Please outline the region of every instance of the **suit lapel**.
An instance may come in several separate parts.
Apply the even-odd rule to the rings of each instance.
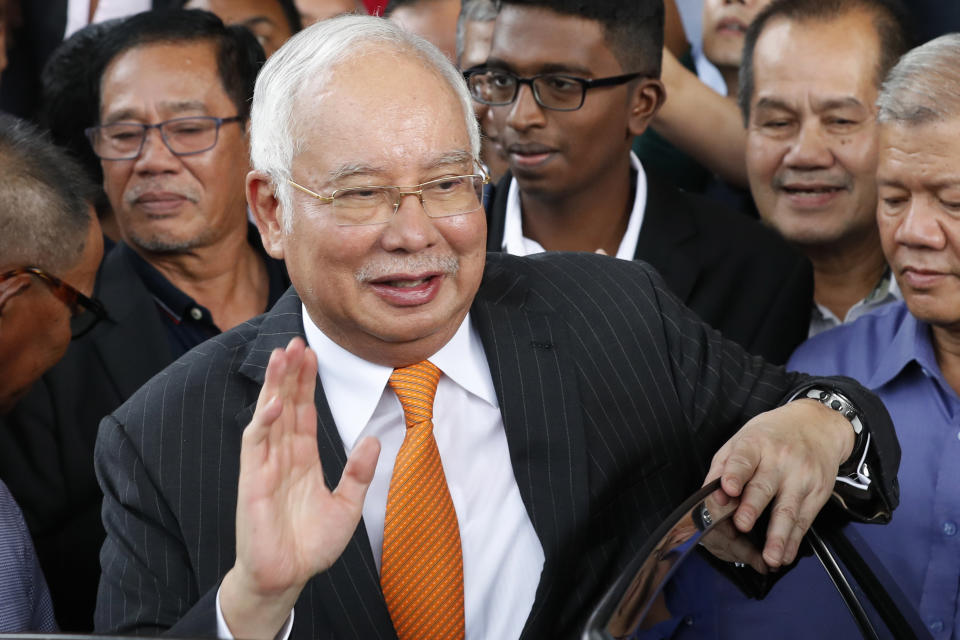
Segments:
[[[324,624],[314,617],[313,611],[324,611],[327,624],[336,638],[394,638],[393,628],[383,597],[365,526],[361,522],[343,553],[334,565],[308,582],[298,602],[293,637],[319,638]],[[257,337],[238,371],[258,386],[262,386],[269,357],[274,349],[283,348],[295,337],[305,338],[300,298],[291,286],[264,319]],[[314,397],[318,416],[317,433],[318,450],[327,486],[333,489],[338,484],[346,462],[346,454],[319,379]],[[255,401],[237,415],[237,424],[242,429],[249,423],[255,408]]]
[[[672,291],[682,300],[687,301],[700,272],[700,260],[696,253],[696,248],[692,240],[697,236],[697,230],[689,214],[690,204],[683,201],[681,194],[656,175],[647,171],[647,200],[642,227],[639,235],[635,258],[648,262],[657,269]]]
[[[537,639],[554,621],[551,617],[567,594],[569,577],[562,560],[588,516],[587,463],[575,363],[570,360],[566,330],[556,317],[527,298],[522,276],[498,266],[497,256],[491,255],[481,288],[471,312],[485,349],[501,410],[513,468],[522,499],[544,550],[545,562],[533,606],[522,636]]]

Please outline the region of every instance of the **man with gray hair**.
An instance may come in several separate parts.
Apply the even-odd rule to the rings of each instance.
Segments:
[[[960,449],[957,417],[960,413],[960,163],[960,150],[955,143],[960,135],[960,35],[950,33],[908,52],[887,76],[878,99],[879,143],[877,222],[883,251],[905,299],[874,311],[855,322],[817,336],[800,347],[789,362],[788,368],[855,378],[880,396],[892,415],[904,451],[899,483],[905,512],[884,527],[862,527],[858,529],[896,579],[936,638],[955,638],[960,630],[960,554],[956,545],[960,542],[960,494],[956,490],[960,475],[955,458]]]
[[[855,321],[817,335],[799,347],[788,363],[788,369],[855,378],[880,397],[892,415],[903,449],[900,481],[902,508],[887,526],[851,525],[880,559],[936,639],[956,638],[960,629],[960,553],[960,496],[956,489],[960,476],[955,460],[960,448],[957,418],[960,413],[960,204],[960,151],[954,142],[960,135],[960,33],[938,38],[907,53],[888,74],[877,99],[879,128],[877,221],[883,251],[905,299],[876,309]],[[713,589],[703,589],[712,579],[710,572],[691,573],[684,566],[679,579],[706,592],[695,611],[684,611],[695,621],[724,618],[718,637],[726,639],[778,637],[787,640],[858,636],[854,622],[819,568],[810,563],[800,565],[761,602],[745,600],[732,586],[718,581]],[[814,612],[818,614],[784,617],[783,611]],[[684,637],[713,637],[690,633]]]
[[[31,526],[35,525],[44,500],[51,499],[50,486],[41,480],[57,453],[32,446],[48,437],[46,433],[14,433],[7,421],[8,411],[42,374],[62,357],[72,337],[89,330],[105,315],[100,303],[90,298],[103,250],[103,238],[91,203],[95,190],[77,163],[31,125],[7,115],[0,115],[0,316],[0,473],[4,479],[0,483],[0,632],[52,631],[57,629],[49,592],[24,518],[13,495],[21,502]],[[47,557],[53,566],[55,551]]]
[[[434,47],[383,19],[345,15],[298,33],[266,63],[257,81],[251,116],[252,171],[247,176],[247,197],[269,254],[285,260],[294,287],[267,313],[196,348],[158,375],[101,424],[96,453],[107,530],[96,624],[102,631],[252,638],[562,638],[578,633],[612,575],[668,512],[707,477],[742,499],[734,521],[748,531],[769,502],[773,509],[763,557],[773,569],[794,559],[804,528],[833,492],[848,491],[836,481],[840,466],[869,455],[873,480],[855,495],[883,520],[895,505],[896,444],[882,406],[851,381],[786,374],[725,341],[679,304],[650,266],[591,254],[553,254],[532,259],[486,253],[479,132],[462,74]],[[866,446],[843,415],[804,395],[828,388],[846,397],[870,429],[876,445]]]

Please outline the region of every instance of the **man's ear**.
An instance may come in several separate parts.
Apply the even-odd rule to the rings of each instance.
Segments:
[[[662,106],[666,98],[666,88],[658,78],[643,78],[639,79],[630,95],[628,130],[631,136],[641,135],[647,128],[650,122]]]
[[[268,254],[275,259],[282,260],[284,256],[283,249],[283,223],[280,203],[275,194],[275,188],[271,179],[265,173],[257,171],[250,171],[246,178],[246,192],[248,205],[256,225],[260,233],[264,247]]]

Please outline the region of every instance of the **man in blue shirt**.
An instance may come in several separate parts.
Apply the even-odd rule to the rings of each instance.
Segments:
[[[850,326],[838,328],[802,345],[790,360],[790,368],[821,374],[840,374],[855,378],[881,397],[893,417],[903,449],[900,479],[902,507],[886,527],[862,527],[860,531],[891,572],[937,638],[960,638],[960,588],[960,490],[960,467],[954,461],[960,450],[960,231],[960,151],[954,143],[960,133],[960,70],[960,36],[955,34],[935,40],[908,53],[889,74],[879,98],[880,141],[878,175],[879,200],[877,217],[883,249],[905,300],[882,308]]]
[[[879,145],[877,222],[883,251],[905,299],[882,307],[853,322],[818,335],[802,344],[788,361],[788,368],[818,375],[844,375],[856,379],[882,399],[893,418],[902,447],[900,474],[901,506],[887,526],[852,524],[887,568],[936,639],[960,638],[960,490],[960,466],[954,462],[960,452],[960,150],[955,142],[960,134],[960,34],[937,39],[906,54],[889,74],[878,97]],[[788,638],[858,637],[854,623],[822,569],[813,561],[801,562],[760,602],[746,601],[731,584],[693,559],[667,592],[675,622],[666,632],[673,638]]]

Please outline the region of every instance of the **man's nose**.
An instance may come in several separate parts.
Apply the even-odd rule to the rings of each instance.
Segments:
[[[501,108],[509,109],[506,124],[515,130],[523,131],[533,127],[542,127],[545,122],[544,109],[536,102],[532,86],[526,85],[520,85],[514,103]]]
[[[791,142],[790,148],[784,158],[784,163],[788,166],[798,168],[823,168],[832,166],[834,162],[834,156],[830,146],[830,142],[818,122],[808,121],[800,124],[796,136]]]
[[[438,231],[435,226],[435,220],[428,216],[424,207],[421,192],[401,192],[398,205],[394,214],[386,224],[381,239],[381,244],[386,251],[404,251],[412,253],[428,248],[437,241]]]
[[[954,230],[960,234],[960,221],[948,220],[936,211],[937,203],[929,200],[936,200],[935,196],[928,196],[912,197],[902,221],[897,228],[894,239],[899,244],[917,248],[923,248],[935,250],[943,250],[947,243],[947,231],[943,225],[953,225],[959,228]]]
[[[181,161],[168,147],[158,128],[146,129],[144,139],[140,154],[136,159],[135,170],[147,173],[158,173],[176,171],[181,165]]]

